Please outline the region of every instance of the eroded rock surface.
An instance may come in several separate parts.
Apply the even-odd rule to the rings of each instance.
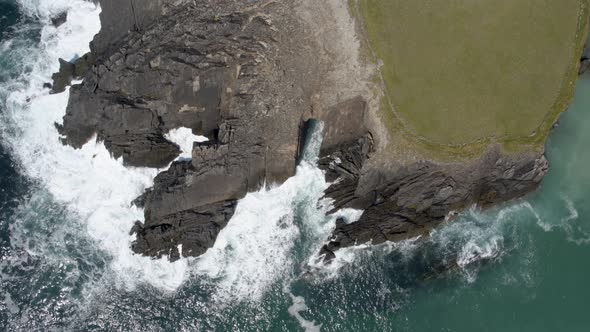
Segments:
[[[294,10],[290,2],[258,1],[154,1],[144,7],[131,0],[128,7],[136,19],[121,24],[120,19],[128,16],[119,2],[104,0],[101,18],[103,28],[91,45],[97,61],[85,76],[83,84],[71,88],[71,96],[64,122],[59,128],[67,144],[79,148],[96,134],[115,158],[122,157],[125,163],[132,166],[165,167],[179,155],[179,147],[165,139],[164,135],[173,128],[186,127],[210,139],[208,143],[195,144],[192,162],[178,161],[158,176],[153,187],[139,201],[145,205],[145,224],[136,226],[137,241],[133,248],[138,252],[155,256],[175,255],[179,244],[183,244],[183,255],[198,255],[212,245],[217,234],[234,212],[235,202],[249,191],[257,190],[263,182],[281,182],[293,175],[299,151],[299,135],[305,112],[309,113],[322,80],[322,60],[309,61],[321,46],[308,36],[301,22],[292,14]]]
[[[328,177],[342,179],[327,190],[326,194],[335,200],[335,209],[349,207],[365,210],[360,219],[352,223],[339,223],[329,241],[322,249],[325,259],[330,260],[337,249],[367,242],[378,244],[387,241],[398,241],[424,234],[442,222],[452,211],[460,211],[473,204],[485,207],[520,197],[536,189],[548,170],[548,162],[542,154],[533,153],[509,156],[502,155],[497,148],[491,148],[480,158],[468,164],[437,164],[430,162],[420,162],[392,169],[376,169],[369,167],[363,167],[365,161],[370,158],[371,142],[369,138],[361,138],[357,143],[322,158],[321,166],[327,170]]]
[[[51,93],[59,93],[64,92],[67,86],[71,85],[72,79],[79,79],[83,78],[94,63],[94,56],[90,52],[72,62],[59,58],[60,70],[52,75],[53,84],[46,83],[46,87],[51,87]]]
[[[487,206],[522,196],[537,187],[547,170],[547,163],[541,151],[515,155],[504,155],[491,146],[484,155],[467,163],[446,164],[429,161],[399,162],[385,156],[389,139],[379,114],[381,96],[373,65],[361,61],[359,34],[345,1],[167,0],[101,0],[101,31],[91,44],[92,53],[86,65],[83,84],[72,87],[67,112],[60,130],[66,143],[79,148],[96,135],[115,157],[122,157],[126,165],[163,168],[172,165],[157,176],[153,186],[133,203],[145,208],[145,221],[136,223],[132,231],[137,237],[132,247],[135,252],[156,257],[198,256],[214,245],[217,236],[233,215],[238,200],[265,182],[279,183],[293,175],[300,150],[305,120],[323,120],[325,129],[319,164],[332,184],[325,193],[334,200],[334,208],[351,207],[365,210],[359,221],[348,224],[341,219],[322,251],[328,261],[337,249],[365,242],[396,241],[424,233],[442,222],[449,213],[476,204]],[[209,138],[209,142],[193,144],[192,160],[174,161],[180,153],[179,147],[165,138],[166,132],[180,126]]]

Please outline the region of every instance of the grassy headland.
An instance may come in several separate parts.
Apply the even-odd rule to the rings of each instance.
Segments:
[[[403,0],[359,0],[353,8],[363,22],[364,32],[373,55],[382,61],[380,80],[384,86],[383,119],[388,128],[392,147],[402,153],[437,159],[475,156],[491,143],[498,142],[508,151],[521,151],[542,146],[549,130],[559,115],[567,106],[573,94],[580,54],[585,41],[588,21],[588,0],[540,0],[536,1],[514,0],[431,0],[425,1]]]

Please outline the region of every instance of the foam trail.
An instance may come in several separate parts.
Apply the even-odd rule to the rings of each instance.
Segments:
[[[134,288],[138,282],[146,282],[165,290],[173,290],[180,286],[187,276],[188,261],[184,259],[171,264],[165,260],[155,260],[135,255],[129,250],[133,237],[128,234],[134,221],[143,219],[143,212],[129,204],[147,187],[151,186],[157,170],[152,169],[124,167],[122,161],[113,159],[102,143],[91,141],[78,150],[60,144],[54,122],[60,123],[65,112],[69,92],[51,95],[41,86],[50,80],[51,74],[58,70],[58,58],[72,59],[89,51],[88,43],[100,28],[99,9],[90,2],[81,0],[65,0],[46,2],[22,0],[21,5],[25,13],[39,18],[45,25],[42,30],[40,43],[29,48],[22,48],[21,58],[31,62],[29,71],[23,71],[20,78],[4,85],[0,89],[6,105],[2,131],[4,139],[18,159],[24,172],[29,176],[40,181],[48,190],[52,198],[68,207],[72,218],[86,225],[87,232],[111,259],[110,267],[114,272],[116,284],[128,288]],[[68,10],[68,21],[58,28],[48,25],[49,17],[64,10]],[[17,52],[8,48],[8,52]]]
[[[503,242],[504,240],[502,236],[495,235],[488,239],[485,239],[485,241],[479,242],[474,239],[468,241],[463,247],[458,257],[457,262],[460,267],[465,267],[473,263],[478,261],[487,259],[497,257],[503,247]]]
[[[405,260],[410,257],[415,253],[419,244],[420,236],[397,242],[387,242],[376,245],[366,243],[339,249],[335,253],[335,258],[329,264],[325,264],[322,260],[323,257],[319,257],[315,255],[309,258],[306,264],[314,276],[322,280],[329,280],[337,278],[341,276],[341,270],[349,266],[352,266],[363,258],[369,255],[386,255],[395,251],[401,253]]]
[[[463,217],[461,221],[455,222],[445,227],[439,231],[435,231],[435,235],[432,238],[442,247],[447,247],[453,242],[460,244],[455,261],[457,265],[465,277],[467,282],[472,283],[477,280],[480,264],[477,263],[499,258],[506,252],[512,248],[506,246],[504,234],[506,226],[514,223],[514,217],[524,213],[530,213],[534,216],[536,216],[535,212],[528,202],[522,202],[517,204],[506,206],[494,212],[481,211],[476,208],[469,209]],[[512,246],[520,245],[517,243]]]
[[[552,210],[557,214],[552,218],[548,218],[554,222],[543,222],[533,207],[529,205],[530,209],[537,216],[537,225],[547,232],[558,230],[564,232],[568,241],[575,243],[578,245],[583,245],[590,244],[590,232],[584,228],[584,223],[578,223],[579,213],[574,202],[565,194],[561,193],[560,197],[564,204],[564,209],[556,209]]]
[[[290,293],[293,303],[288,309],[290,315],[296,318],[302,328],[307,332],[320,332],[321,324],[316,326],[314,321],[309,321],[301,316],[300,312],[308,310],[308,308],[303,297],[296,296]]]
[[[568,215],[563,221],[567,223],[568,222],[573,221],[578,219],[579,215],[578,211],[577,210],[573,201],[566,196],[562,194],[562,199],[565,203],[567,209],[569,213]]]
[[[339,277],[343,268],[357,264],[360,260],[373,255],[385,256],[393,252],[400,254],[403,260],[409,260],[417,254],[426,251],[432,251],[449,267],[458,267],[470,283],[476,281],[480,266],[479,262],[496,259],[513,247],[508,247],[504,237],[507,227],[513,224],[516,216],[525,213],[530,213],[538,219],[538,215],[527,201],[507,206],[494,211],[482,211],[474,207],[462,213],[459,220],[447,223],[435,229],[425,238],[421,236],[398,242],[387,242],[378,245],[364,244],[340,249],[335,252],[336,257],[327,266],[315,257],[310,258],[307,264],[311,269],[315,276],[325,279],[331,279]],[[340,212],[345,214],[345,220],[349,222],[354,222],[354,218],[348,219],[346,216],[360,216],[360,211],[351,210]],[[518,242],[509,246],[519,246]]]
[[[562,194],[562,199],[565,203],[568,215],[562,219],[562,226],[565,231],[567,235],[567,240],[574,243],[578,245],[585,245],[590,244],[590,234],[587,229],[583,228],[583,224],[576,223],[579,217],[579,213],[576,208],[575,203],[568,197]]]

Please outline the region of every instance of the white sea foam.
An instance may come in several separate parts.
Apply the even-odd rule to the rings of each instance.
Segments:
[[[71,1],[63,0],[46,1],[40,0],[18,0],[18,3],[21,9],[27,16],[36,17],[45,22],[45,23],[49,23],[49,19],[54,16],[63,12],[71,9],[72,7]]]
[[[192,159],[192,150],[194,142],[203,142],[208,141],[208,138],[204,136],[194,135],[191,129],[184,127],[173,129],[168,132],[168,133],[164,135],[166,139],[175,143],[179,145],[181,149],[181,153],[177,159]]]
[[[364,257],[375,255],[383,256],[396,252],[402,260],[409,261],[422,249],[428,247],[433,248],[449,266],[458,266],[465,276],[468,282],[476,281],[479,269],[478,262],[500,258],[507,250],[504,236],[508,228],[520,219],[519,215],[530,212],[530,204],[526,202],[521,202],[493,211],[481,211],[475,206],[462,213],[458,220],[447,223],[432,231],[428,237],[418,237],[398,242],[387,242],[377,245],[363,244],[356,246],[340,249],[335,252],[335,257],[329,265],[325,265],[315,257],[310,258],[308,264],[314,276],[324,279],[330,279],[339,277],[343,268],[357,264]],[[344,212],[358,214],[357,210]],[[520,245],[512,242],[511,246]],[[535,216],[538,215],[532,211]]]
[[[51,74],[58,70],[58,58],[71,59],[87,52],[89,42],[100,27],[98,15],[101,10],[88,1],[76,0],[45,2],[22,0],[21,5],[26,13],[40,18],[42,22],[48,23],[48,18],[64,10],[68,10],[68,21],[58,28],[47,25],[42,30],[41,41],[35,48],[24,50],[23,59],[29,60],[32,70],[15,82],[11,82],[0,88],[6,96],[7,108],[4,121],[8,127],[2,128],[6,140],[16,155],[25,173],[39,181],[47,188],[54,199],[66,205],[71,212],[72,217],[85,225],[88,233],[111,258],[111,265],[117,284],[131,289],[139,282],[147,282],[164,290],[172,290],[180,286],[187,276],[188,262],[185,258],[172,264],[165,260],[155,260],[135,255],[129,250],[132,239],[129,233],[134,221],[143,219],[142,211],[130,205],[131,201],[147,187],[151,185],[157,170],[152,169],[124,167],[121,160],[113,160],[103,144],[92,140],[78,150],[60,144],[54,122],[60,123],[67,105],[68,91],[61,94],[49,95],[47,89],[42,88],[43,83],[50,81]]]
[[[110,266],[119,285],[132,289],[139,282],[147,282],[164,290],[174,290],[182,284],[191,268],[190,260],[185,258],[173,263],[164,260],[155,260],[132,254],[130,247],[133,237],[128,234],[135,220],[143,220],[143,212],[129,203],[152,184],[157,171],[153,169],[124,167],[121,160],[113,160],[103,144],[93,139],[79,150],[60,144],[54,123],[60,123],[65,112],[69,91],[51,96],[42,86],[58,68],[57,58],[72,59],[88,51],[88,43],[100,27],[98,16],[100,9],[84,0],[51,2],[22,1],[23,11],[45,23],[40,44],[26,51],[32,70],[21,77],[20,81],[4,88],[8,109],[5,115],[8,126],[2,129],[27,174],[40,181],[57,201],[67,206],[73,218],[85,226],[88,233],[111,258]],[[309,140],[302,164],[297,169],[297,175],[278,187],[266,188],[248,195],[239,202],[235,215],[219,236],[215,245],[192,267],[196,273],[207,275],[217,281],[217,298],[222,299],[233,298],[258,300],[274,282],[288,274],[293,266],[291,251],[302,234],[316,239],[325,238],[331,227],[324,216],[328,204],[318,204],[327,185],[321,171],[314,166],[321,141],[321,134]],[[195,135],[188,128],[181,128],[168,132],[166,137],[180,146],[183,152],[181,158],[189,158],[193,142],[206,139]],[[68,21],[58,28],[49,25],[49,18],[64,10],[68,10]],[[305,216],[299,221],[295,220],[295,214]]]
[[[567,235],[567,240],[574,243],[578,245],[585,245],[590,244],[590,231],[582,225],[576,223],[579,217],[579,213],[576,208],[575,204],[570,198],[565,195],[561,196],[565,204],[568,212],[568,215],[561,220],[561,224]]]
[[[578,219],[579,215],[578,211],[577,210],[573,201],[566,196],[562,194],[562,199],[565,203],[567,209],[569,213],[567,217],[565,217],[563,221],[567,223]]]
[[[311,256],[308,260],[306,265],[310,271],[319,281],[330,280],[340,277],[343,269],[352,266],[358,266],[358,263],[365,257],[376,255],[384,256],[396,252],[401,254],[401,258],[406,261],[410,259],[416,252],[422,238],[422,236],[417,236],[406,240],[395,242],[386,242],[376,245],[365,243],[353,246],[342,248],[334,252],[335,258],[326,265],[318,255]]]
[[[448,246],[449,241],[460,241],[461,246],[457,254],[456,261],[457,266],[461,269],[468,282],[474,282],[477,278],[480,266],[476,263],[499,258],[508,250],[505,243],[505,234],[507,230],[507,225],[511,225],[515,223],[521,218],[516,217],[531,211],[529,202],[521,202],[504,207],[495,212],[491,211],[481,211],[476,208],[472,208],[463,216],[464,220],[449,225],[438,231],[434,231],[433,241],[438,241],[442,247]]]
[[[320,332],[321,328],[321,324],[317,326],[314,321],[309,321],[305,319],[305,318],[301,316],[301,312],[308,310],[308,308],[303,297],[293,295],[292,293],[289,293],[293,302],[293,304],[287,309],[290,315],[296,318],[302,328],[307,332]]]
[[[559,196],[564,204],[563,209],[558,209],[556,208],[551,211],[555,214],[552,218],[548,218],[549,221],[543,221],[533,207],[529,204],[530,210],[534,213],[537,218],[537,225],[547,232],[554,231],[560,231],[564,232],[567,240],[580,245],[585,245],[590,244],[590,231],[585,227],[583,223],[578,222],[579,214],[575,202],[566,195],[562,193]]]
[[[355,209],[349,208],[345,208],[339,210],[332,215],[336,218],[343,218],[346,223],[348,224],[353,223],[359,220],[362,215],[364,211],[362,210]]]
[[[327,186],[323,172],[312,164],[318,157],[321,128],[310,141],[306,149],[306,159],[297,167],[296,174],[281,185],[273,188],[263,188],[257,192],[250,193],[239,202],[234,215],[228,224],[219,234],[214,246],[198,259],[196,272],[217,281],[216,299],[224,304],[234,299],[256,302],[260,300],[268,288],[281,279],[288,277],[293,267],[294,261],[292,250],[303,232],[310,232],[317,236],[327,229],[324,216],[327,207],[317,203]],[[304,224],[298,224],[295,219],[297,213]]]
[[[497,257],[501,252],[504,246],[503,244],[504,240],[503,236],[495,235],[480,242],[475,239],[469,241],[464,245],[459,253],[457,260],[458,267],[464,268],[476,262]]]

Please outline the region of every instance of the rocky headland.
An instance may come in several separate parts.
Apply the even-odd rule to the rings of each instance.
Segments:
[[[347,1],[331,0],[262,1],[250,0],[100,0],[102,29],[91,44],[91,52],[73,63],[63,61],[60,72],[54,75],[53,92],[61,92],[73,78],[83,78],[83,83],[71,87],[68,108],[62,125],[57,126],[66,143],[78,149],[95,136],[102,141],[115,158],[123,158],[125,165],[160,168],[172,165],[156,177],[154,185],[132,203],[145,208],[145,221],[136,223],[131,232],[137,236],[132,248],[137,253],[157,257],[199,256],[213,245],[217,236],[233,215],[238,200],[266,183],[280,183],[294,174],[309,119],[324,121],[325,128],[319,164],[332,184],[325,192],[334,202],[334,210],[347,207],[365,210],[359,221],[350,223],[340,220],[322,250],[325,260],[332,259],[337,249],[367,242],[397,241],[424,234],[441,223],[452,213],[476,204],[486,207],[523,196],[538,187],[549,167],[541,145],[511,153],[495,142],[485,144],[477,154],[445,158],[432,157],[422,153],[393,153],[398,145],[383,115],[384,86],[378,78],[380,63],[367,54],[367,43],[361,20]],[[181,148],[164,138],[167,132],[178,127],[191,128],[193,133],[206,136],[210,141],[194,144],[191,160],[176,160]],[[588,69],[587,49],[577,69],[581,74]]]

